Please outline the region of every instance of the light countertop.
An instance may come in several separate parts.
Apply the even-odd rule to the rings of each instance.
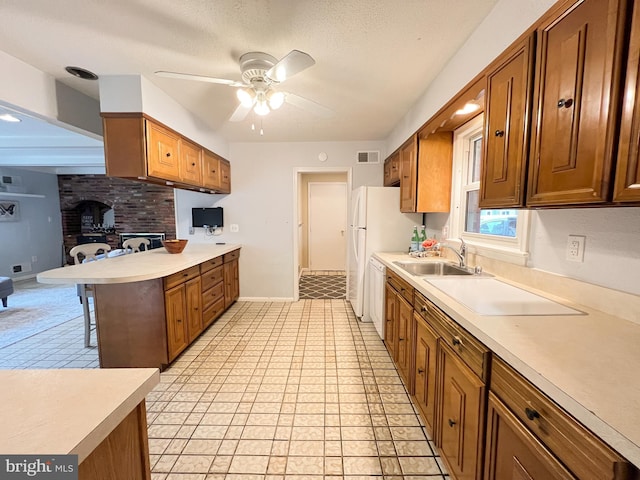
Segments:
[[[198,264],[240,248],[240,245],[225,245],[195,244],[189,243],[181,254],[170,254],[163,248],[119,256],[77,265],[68,266],[42,272],[37,275],[38,282],[57,284],[102,284],[135,282],[161,278]]]
[[[120,369],[0,370],[0,423],[2,430],[0,437],[0,451],[4,454],[77,454],[79,464],[96,448],[145,397],[159,381],[159,370],[151,368]]]
[[[519,316],[479,315],[420,277],[409,274],[392,262],[402,260],[443,261],[439,258],[411,259],[407,254],[375,253],[376,257],[425,296],[557,403],[632,463],[640,468],[640,325],[588,307],[574,303],[545,292],[520,285],[504,278],[497,279],[580,311],[580,315],[539,315]],[[461,283],[470,277],[457,277]]]

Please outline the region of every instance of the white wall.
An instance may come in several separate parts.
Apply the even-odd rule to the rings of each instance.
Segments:
[[[329,168],[334,167],[352,167],[352,188],[364,185],[382,185],[383,164],[356,165],[356,152],[362,150],[382,150],[383,142],[337,142],[333,143],[240,143],[230,145],[232,191],[230,195],[207,195],[176,189],[176,215],[178,219],[178,236],[196,242],[222,242],[242,244],[240,262],[240,297],[277,298],[292,298],[294,289],[294,262],[293,243],[295,222],[293,217],[295,197],[294,188],[294,169],[301,167]],[[214,206],[223,206],[225,227],[222,236],[206,237],[203,229],[196,229],[195,235],[189,236],[188,231],[191,215],[191,207]],[[228,226],[232,223],[239,225],[239,233],[231,233]],[[317,155],[325,151],[328,155],[327,162],[320,162]]]
[[[0,222],[0,276],[8,276],[15,279],[32,276],[39,272],[63,266],[61,214],[59,199],[57,176],[52,174],[30,172],[25,170],[3,167],[0,171],[0,175],[19,176],[27,193],[44,195],[44,198],[22,197],[9,196],[0,192],[0,200],[18,201],[20,210],[19,220],[14,222]],[[12,274],[11,265],[23,264],[23,272],[18,274]],[[37,257],[34,262],[31,257]]]

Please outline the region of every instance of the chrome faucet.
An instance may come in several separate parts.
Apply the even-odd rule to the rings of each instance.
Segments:
[[[467,248],[466,244],[462,238],[460,238],[461,244],[460,249],[458,250],[451,246],[446,244],[438,243],[436,248],[440,249],[444,247],[450,250],[455,253],[457,257],[459,262],[459,266],[462,268],[466,268],[466,260]]]

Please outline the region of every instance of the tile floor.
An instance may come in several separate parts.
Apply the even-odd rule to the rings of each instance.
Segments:
[[[241,302],[235,304],[178,358],[161,376],[161,382],[147,397],[149,443],[153,480],[236,480],[392,479],[397,480],[448,479],[382,342],[372,325],[358,322],[346,300],[303,300],[295,303]],[[79,318],[0,350],[0,368],[92,368],[97,366],[97,350],[82,348],[82,322]]]

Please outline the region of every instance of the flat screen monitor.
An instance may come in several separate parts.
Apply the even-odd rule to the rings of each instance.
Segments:
[[[223,207],[215,207],[213,208],[192,208],[192,227],[211,227],[218,228],[223,227]]]

